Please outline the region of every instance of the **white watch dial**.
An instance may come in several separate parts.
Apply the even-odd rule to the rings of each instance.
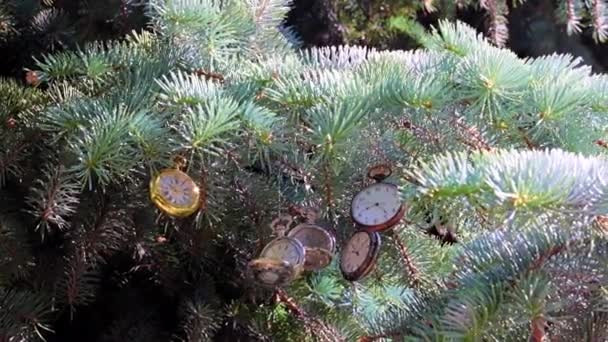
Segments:
[[[346,272],[350,273],[355,271],[364,263],[368,256],[371,246],[371,242],[369,234],[365,232],[358,232],[352,236],[345,248],[343,252],[342,263],[342,269]]]
[[[358,223],[367,226],[381,225],[391,220],[398,213],[402,206],[399,190],[397,187],[391,184],[379,183],[370,186],[356,195],[352,203],[352,212],[354,220]]]
[[[160,181],[160,191],[163,197],[173,205],[184,206],[191,204],[193,197],[193,188],[190,180],[178,174],[169,174],[161,176]]]

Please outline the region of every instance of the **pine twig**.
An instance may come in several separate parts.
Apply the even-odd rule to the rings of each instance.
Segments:
[[[398,339],[402,335],[394,333],[396,334],[385,334],[375,335],[363,336],[359,338],[357,342],[373,342],[378,340],[391,338],[392,339]]]
[[[200,205],[200,211],[205,212],[207,208],[208,202],[208,194],[207,190],[208,186],[207,181],[208,174],[206,169],[203,167],[202,169],[201,167],[200,186],[200,198],[199,200],[201,204]]]
[[[329,164],[325,164],[323,171],[324,177],[325,198],[326,204],[328,208],[328,211],[330,222],[335,223],[335,217],[334,212],[335,204],[334,200],[333,187],[331,183],[331,179],[330,175],[331,175]]]
[[[261,251],[264,245],[262,237],[264,235],[262,231],[262,225],[261,225],[263,214],[262,216],[261,210],[256,204],[255,200],[252,200],[252,196],[249,190],[237,179],[234,180],[235,190],[239,199],[245,206],[249,212],[249,216],[255,227],[258,232],[258,236],[256,250]]]
[[[484,139],[478,130],[474,127],[469,126],[463,122],[462,118],[454,117],[450,122],[453,126],[461,131],[466,137],[460,139],[464,144],[476,150],[484,150],[490,152],[494,150],[492,146]]]
[[[398,234],[395,230],[391,230],[391,234],[396,244],[406,270],[406,276],[411,280],[413,285],[416,286],[420,285],[421,280],[420,279],[420,274],[418,268],[414,264],[413,260],[409,254],[405,245],[402,241]]]
[[[413,135],[420,139],[428,142],[432,144],[439,145],[440,141],[440,136],[422,127],[416,125],[407,119],[401,119],[396,122],[396,128],[410,131]]]
[[[508,14],[508,10],[505,4],[500,0],[482,0],[480,3],[481,7],[487,11],[488,17],[487,23],[488,29],[488,35],[492,43],[499,47],[504,47],[509,37],[507,25],[507,19],[505,15]]]
[[[608,37],[608,24],[606,21],[606,8],[603,0],[592,0],[592,6],[591,10],[592,14],[593,30],[593,39],[597,42],[604,42]]]
[[[528,148],[532,150],[540,148],[539,147],[539,146],[531,140],[527,133],[526,133],[524,129],[520,128],[519,129],[520,134],[521,132],[522,137]]]
[[[224,83],[225,81],[224,75],[223,75],[219,73],[205,70],[201,69],[199,69],[194,72],[197,76],[202,76],[207,80],[216,81],[220,83]]]
[[[433,1],[434,0],[423,0],[423,6],[424,10],[428,13],[433,13],[437,11],[437,8],[434,6]]]
[[[346,340],[335,328],[330,326],[326,323],[317,318],[312,316],[302,309],[293,298],[288,295],[284,290],[279,288],[275,293],[275,301],[284,304],[287,308],[297,319],[301,320],[312,335],[318,338],[322,342],[345,342]]]
[[[560,245],[553,248],[542,254],[537,258],[533,261],[529,269],[530,271],[539,269],[539,268],[543,266],[546,261],[557,254],[561,252],[565,249],[565,245]]]
[[[531,327],[531,342],[547,342],[545,328],[546,322],[543,316],[541,315],[532,319],[530,327]]]
[[[575,3],[576,0],[566,0],[566,7],[567,27],[567,31],[569,35],[574,34],[580,34],[582,31],[580,19],[576,12]]]
[[[5,156],[0,156],[0,186],[4,186],[5,175],[12,166],[13,168],[15,163],[20,159],[21,155],[31,144],[31,142],[26,140],[27,141],[23,141],[14,148],[10,148],[4,155]]]
[[[599,139],[595,141],[595,144],[605,149],[608,149],[608,142],[605,141],[601,139]]]
[[[261,210],[257,205],[249,189],[244,186],[238,179],[234,179],[234,183],[236,190],[236,192],[239,196],[239,200],[245,205],[248,210],[250,214],[251,221],[253,222],[256,227],[259,227],[262,221],[262,217]]]

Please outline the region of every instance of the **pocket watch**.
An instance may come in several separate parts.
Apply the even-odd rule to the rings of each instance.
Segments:
[[[371,168],[367,176],[374,179],[378,182],[367,187],[354,196],[351,205],[351,216],[354,222],[366,230],[371,231],[383,231],[392,227],[398,223],[405,214],[406,208],[401,199],[399,189],[396,185],[382,182],[382,180],[390,176],[391,172],[389,167],[385,165],[381,165]]]
[[[200,190],[192,178],[185,173],[177,169],[164,169],[150,181],[150,196],[153,203],[164,212],[172,216],[179,217],[185,217],[191,215],[199,209],[200,205]]]
[[[250,262],[249,266],[256,281],[263,285],[270,286],[275,286],[284,285],[292,281],[300,274],[303,269],[305,258],[305,250],[301,242],[296,239],[289,237],[278,237],[267,244],[260,254],[259,258]]]
[[[296,271],[294,267],[286,261],[282,260],[267,258],[254,259],[248,264],[253,277],[259,284],[270,287],[286,285],[290,283],[296,276]]]
[[[315,271],[326,267],[331,263],[335,249],[335,238],[328,231],[317,225],[308,223],[303,223],[293,228],[287,235],[288,236],[296,239],[301,242],[305,249],[305,258],[304,269],[310,271]]]
[[[356,281],[365,277],[374,268],[380,249],[381,242],[379,233],[362,230],[355,233],[346,243],[341,253],[340,266],[341,271],[345,279],[351,281]]]

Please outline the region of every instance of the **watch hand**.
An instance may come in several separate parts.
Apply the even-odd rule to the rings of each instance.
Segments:
[[[381,205],[379,204],[381,203],[378,202],[374,203],[374,204],[370,206],[363,210],[366,211],[372,208]]]

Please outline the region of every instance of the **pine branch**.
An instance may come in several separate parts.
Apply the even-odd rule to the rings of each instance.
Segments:
[[[53,226],[61,231],[67,229],[68,223],[67,219],[74,213],[79,202],[78,196],[80,192],[78,184],[75,184],[65,172],[62,166],[57,167],[49,166],[43,172],[46,178],[36,180],[32,193],[27,202],[32,208],[29,212],[40,221],[35,228],[40,232],[43,241],[46,234],[51,232]]]
[[[579,0],[565,0],[567,24],[567,32],[569,35],[576,34],[580,34],[582,31],[581,17],[578,14],[578,8],[577,4]]]
[[[210,303],[210,299],[216,294],[202,294],[197,292],[194,296],[185,300],[180,307],[180,311],[182,319],[182,324],[185,337],[179,341],[190,342],[207,341],[212,340],[215,333],[220,329],[221,323],[221,318],[226,313],[216,311]]]
[[[310,335],[315,337],[324,342],[345,341],[345,339],[341,336],[335,328],[328,325],[316,317],[310,315],[301,308],[294,299],[290,297],[283,289],[278,289],[275,293],[276,301],[285,304],[289,311],[306,325],[306,329],[308,330]]]
[[[116,253],[121,251],[121,249],[126,243],[133,231],[127,227],[132,227],[134,223],[124,210],[111,209],[107,210],[102,208],[95,221],[90,224],[81,224],[68,234],[68,238],[72,239],[74,246],[79,249],[85,263],[91,266],[95,266],[109,258]]]
[[[488,19],[487,18],[488,34],[491,42],[497,46],[504,47],[508,39],[508,34],[507,21],[508,9],[503,0],[480,0],[480,6],[487,11]]]
[[[605,4],[603,0],[591,0],[591,8],[590,10],[592,15],[593,39],[597,42],[601,43],[605,42],[608,38],[608,15]]]
[[[34,265],[34,259],[31,253],[28,237],[23,231],[19,229],[20,225],[16,222],[7,218],[0,217],[0,287],[7,285],[13,281],[25,278],[30,271],[31,265]]]
[[[193,109],[188,109],[181,121],[174,126],[174,128],[180,138],[181,146],[202,156],[204,154],[219,155],[221,152],[221,147],[227,143],[227,137],[240,126],[236,120],[239,107],[231,98],[216,97],[206,102],[204,105],[198,105]]]
[[[35,293],[28,291],[10,290],[6,290],[0,287],[0,341],[12,342],[13,341],[23,342],[27,341],[44,340],[44,331],[50,331],[48,320],[50,321],[53,310],[51,307],[51,300],[41,293]]]
[[[16,178],[22,176],[23,169],[21,164],[25,158],[29,156],[30,150],[34,145],[35,141],[40,138],[40,135],[35,132],[33,133],[29,132],[25,134],[19,134],[15,136],[11,136],[12,139],[8,141],[5,145],[0,145],[0,187],[4,186],[9,175]]]
[[[484,138],[475,126],[472,127],[466,124],[463,118],[457,117],[452,118],[449,122],[460,131],[464,137],[462,139],[463,143],[475,150],[484,150],[490,152],[494,150],[488,142]]]
[[[412,285],[416,287],[420,285],[421,280],[419,276],[419,271],[408,252],[406,247],[401,240],[397,232],[392,229],[391,234],[397,246],[398,251],[401,256],[406,272],[406,278],[411,281]]]
[[[605,165],[600,159],[583,157],[558,150],[550,151],[499,151],[489,154],[480,153],[475,156],[476,162],[472,163],[468,155],[461,153],[441,159],[436,159],[430,163],[424,163],[418,168],[407,173],[419,182],[418,191],[426,196],[437,198],[445,198],[456,196],[481,198],[480,194],[489,195],[495,199],[484,198],[486,208],[501,206],[522,211],[539,209],[550,210],[563,214],[575,212],[580,215],[596,215],[608,211],[601,194],[607,190],[602,186],[591,189],[588,182],[595,178],[594,184],[606,184],[603,178]],[[576,175],[571,174],[571,170],[576,170]]]
[[[76,247],[72,255],[67,256],[65,259],[64,278],[63,276],[56,285],[56,291],[59,297],[59,301],[69,306],[70,314],[72,320],[77,306],[84,306],[92,302],[96,296],[96,292],[99,286],[99,276],[98,271],[87,264],[85,260],[83,251]]]

